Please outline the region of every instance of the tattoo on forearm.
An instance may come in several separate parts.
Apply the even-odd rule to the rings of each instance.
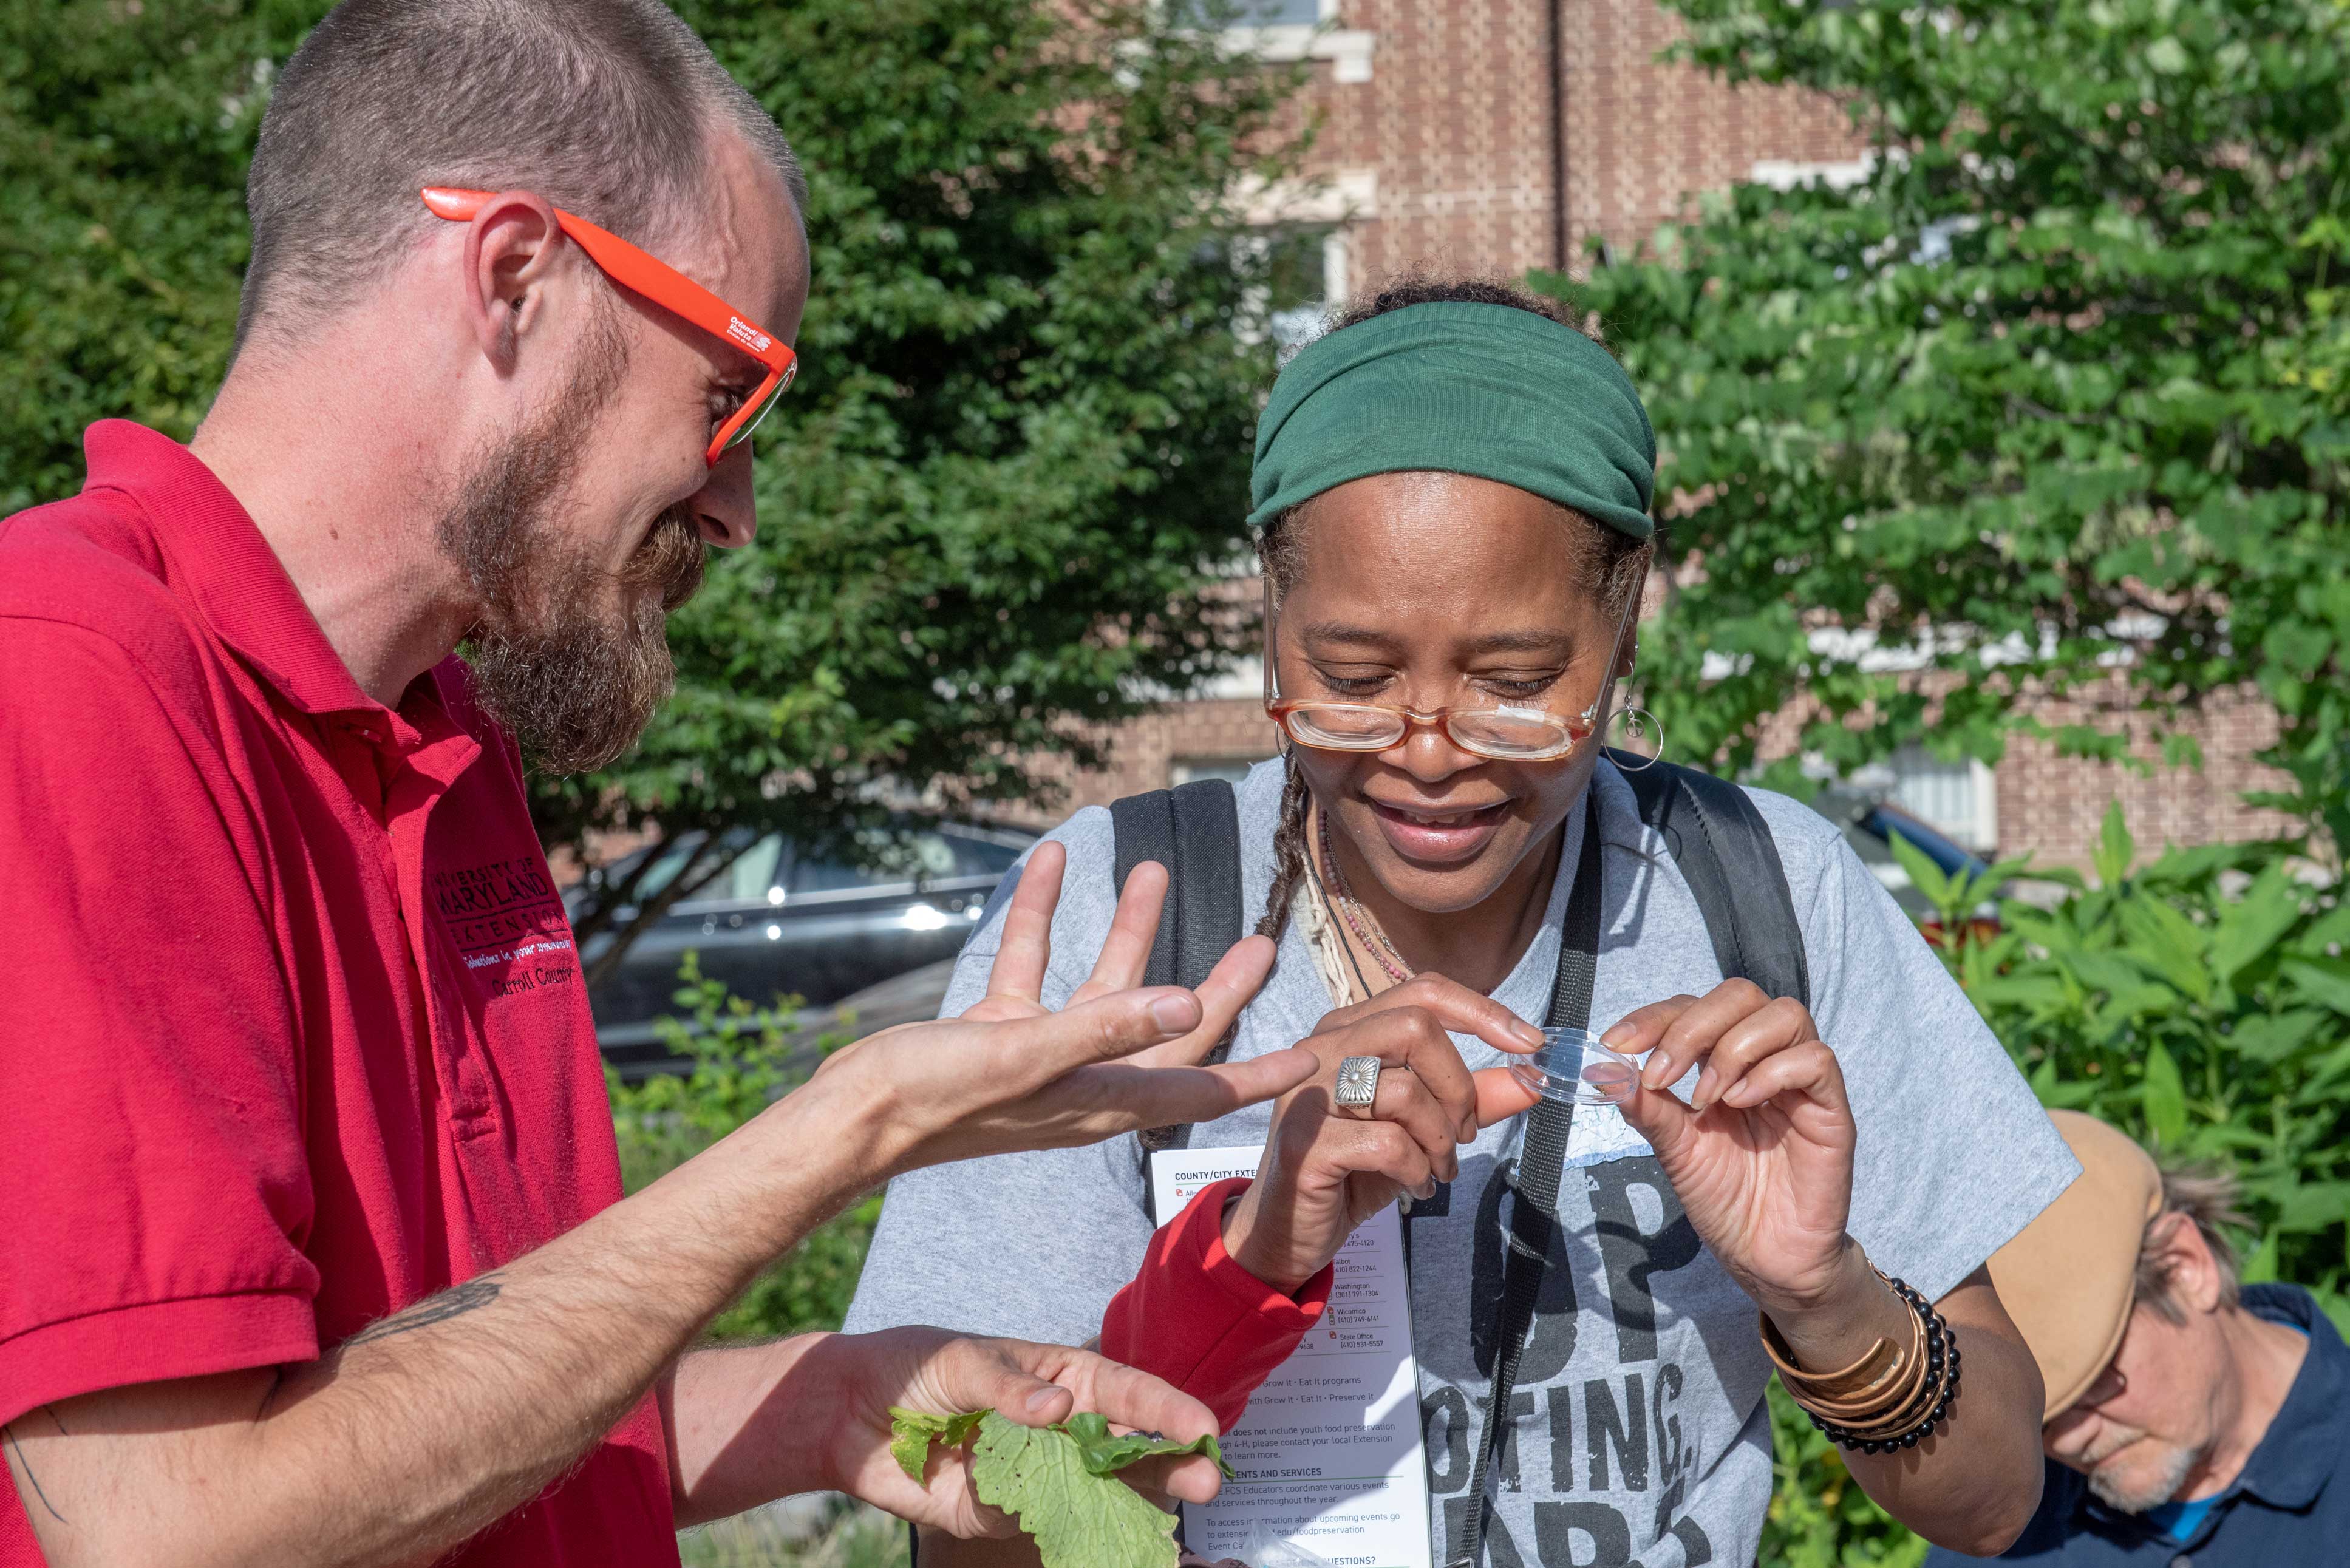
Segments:
[[[61,1524],[68,1522],[47,1497],[16,1438],[12,1427],[0,1424],[0,1438],[4,1438],[24,1476],[42,1507],[53,1520]],[[49,1411],[52,1421],[57,1421],[54,1411]],[[65,1431],[61,1422],[57,1422],[60,1432]]]
[[[423,1301],[407,1310],[380,1320],[359,1331],[346,1342],[346,1349],[444,1322],[489,1304],[500,1296],[502,1286],[494,1275],[486,1275],[460,1284]]]

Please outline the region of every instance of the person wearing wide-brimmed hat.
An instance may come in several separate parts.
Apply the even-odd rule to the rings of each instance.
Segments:
[[[2350,1350],[2309,1292],[2285,1283],[2243,1284],[2225,1230],[2241,1222],[2234,1179],[2215,1169],[2161,1166],[2123,1133],[2084,1114],[2058,1111],[2052,1116],[2085,1168],[2081,1179],[1991,1262],[1991,1273],[2043,1372],[2047,1473],[2040,1509],[2007,1558],[2060,1568],[2145,1563],[2214,1567],[2350,1563]],[[1940,1551],[1928,1557],[1929,1568],[1950,1568],[1972,1559]]]

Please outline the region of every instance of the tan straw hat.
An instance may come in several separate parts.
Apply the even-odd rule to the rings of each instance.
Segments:
[[[2000,1298],[2040,1366],[2046,1396],[2043,1423],[2074,1405],[2105,1369],[2119,1347],[2133,1306],[2136,1269],[2145,1228],[2162,1210],[2160,1171],[2144,1149],[2119,1130],[2081,1113],[2058,1109],[2048,1114],[2083,1167],[2081,1177],[1988,1262]]]

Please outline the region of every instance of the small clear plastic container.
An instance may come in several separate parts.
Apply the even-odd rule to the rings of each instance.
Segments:
[[[1546,1098],[1589,1106],[1615,1105],[1628,1097],[1637,1084],[1641,1068],[1640,1059],[1612,1050],[1588,1029],[1545,1027],[1544,1046],[1529,1056],[1512,1063],[1510,1071],[1522,1084]]]

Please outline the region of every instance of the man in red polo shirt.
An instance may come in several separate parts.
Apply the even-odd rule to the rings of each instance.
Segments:
[[[1060,862],[1040,854],[1021,883],[993,996],[963,1020],[875,1035],[717,1147],[625,1201],[577,954],[525,808],[519,740],[550,767],[594,767],[629,744],[668,685],[662,617],[694,590],[704,548],[753,536],[747,428],[786,379],[808,279],[796,169],[775,128],[659,0],[349,0],[320,24],[278,82],[250,176],[254,244],[233,369],[192,447],[121,421],[93,427],[83,493],[0,523],[0,1428],[14,1498],[0,1498],[0,1565],[675,1563],[674,1528],[794,1490],[837,1486],[956,1532],[999,1531],[947,1460],[924,1488],[897,1473],[884,1448],[889,1403],[1059,1419],[1078,1401],[1131,1424],[1201,1433],[1208,1412],[1160,1384],[1076,1351],[913,1332],[688,1353],[707,1322],[761,1270],[851,1197],[911,1166],[1211,1116],[1285,1089],[1313,1069],[1303,1052],[1215,1070],[1193,1067],[1270,960],[1246,944],[1202,992],[1131,989],[1164,879],[1139,875],[1096,996],[1056,1015],[1036,1007]],[[1213,1485],[1196,1462],[1164,1479],[1196,1496]]]

